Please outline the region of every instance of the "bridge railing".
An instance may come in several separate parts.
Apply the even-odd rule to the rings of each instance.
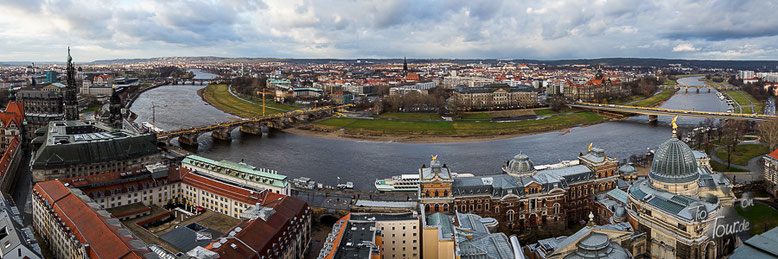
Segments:
[[[671,109],[648,107],[643,107],[631,106],[608,104],[603,104],[583,102],[575,102],[574,104],[596,107],[611,108],[617,108],[639,110],[648,110],[664,112],[689,114],[708,115],[726,116],[735,117],[749,117],[754,118],[769,119],[778,118],[778,116],[771,115],[753,114],[731,113],[712,112],[696,111],[677,110]]]
[[[287,112],[274,114],[235,121],[218,123],[206,126],[183,129],[175,131],[159,133],[157,135],[158,138],[163,138],[185,134],[212,130],[218,128],[236,126],[248,123],[280,118],[283,118],[306,114],[315,112],[345,108],[353,106],[352,104],[345,104],[347,105],[331,106],[309,109],[300,109]]]

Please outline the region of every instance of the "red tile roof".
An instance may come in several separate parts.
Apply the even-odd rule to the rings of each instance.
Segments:
[[[0,113],[0,120],[4,127],[8,127],[11,122],[17,127],[21,127],[21,125],[24,119],[24,112],[23,103],[9,102],[4,112]]]
[[[191,173],[188,169],[181,167],[181,178],[182,182],[200,189],[249,204],[255,204],[260,202],[261,195],[255,191],[226,183],[207,177]]]
[[[776,150],[769,154],[769,156],[775,159],[778,159],[778,149],[776,149]]]
[[[13,138],[7,147],[5,152],[3,154],[1,159],[0,157],[0,178],[4,176],[15,155],[19,150],[18,151],[19,143],[19,136]]]
[[[230,239],[218,248],[213,248],[211,244],[207,248],[219,254],[220,258],[259,258],[251,249],[268,258],[275,257],[267,254],[268,250],[273,250],[273,244],[277,243],[278,248],[281,253],[286,250],[281,243],[298,238],[291,233],[298,226],[302,228],[304,226],[299,224],[308,210],[308,205],[302,200],[280,194],[268,192],[268,196],[261,205],[265,207],[270,207],[274,209],[275,213],[269,217],[267,222],[260,218],[252,220],[245,220],[236,226],[243,229],[234,236],[240,240]],[[291,226],[292,220],[297,217],[297,226]],[[296,231],[304,231],[301,228]]]
[[[73,194],[62,182],[55,180],[37,183],[34,187],[35,192],[51,204],[54,212],[70,230],[81,243],[89,245],[86,250],[90,258],[143,258],[143,255],[151,252],[147,248],[139,249],[130,244],[130,241],[142,242],[133,238],[119,234],[118,231],[124,225],[115,226],[108,223],[109,217],[102,216],[85,203],[82,199]]]
[[[155,179],[151,177],[143,178],[139,178],[129,181],[125,180],[132,176],[150,175],[150,172],[144,167],[122,171],[103,173],[94,175],[73,177],[58,180],[62,182],[79,189],[92,198],[107,197],[112,196],[111,191],[114,191],[113,195],[121,195],[119,194],[135,191],[141,191],[147,187],[154,188],[168,184],[179,182],[180,178],[179,167],[168,167],[168,176],[165,178],[159,178]],[[133,175],[125,176],[121,175],[130,173]]]

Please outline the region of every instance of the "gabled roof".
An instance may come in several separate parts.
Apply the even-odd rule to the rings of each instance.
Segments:
[[[6,110],[0,114],[0,121],[2,121],[3,127],[7,127],[11,125],[18,127],[21,125],[24,120],[24,112],[23,103],[19,103],[10,101],[7,105]]]
[[[267,196],[260,206],[272,208],[276,211],[265,221],[262,217],[258,217],[252,220],[245,220],[233,228],[232,232],[236,232],[233,239],[228,239],[222,244],[215,248],[213,244],[222,240],[216,240],[207,248],[219,254],[221,258],[256,258],[255,251],[261,254],[265,254],[268,250],[273,248],[273,243],[280,243],[279,240],[290,240],[296,238],[291,232],[296,230],[290,228],[291,223],[295,220],[303,220],[303,216],[307,213],[308,209],[307,203],[299,199],[275,193],[267,192]],[[271,255],[265,258],[273,258]]]
[[[775,159],[778,159],[778,149],[776,149],[776,150],[769,154],[769,156]]]
[[[56,180],[37,183],[34,187],[35,194],[40,196],[46,203],[50,204],[53,211],[80,243],[89,245],[86,250],[90,258],[144,258],[146,254],[151,253],[143,242],[136,239],[128,230],[124,235],[119,231],[123,226],[117,219],[111,218],[109,212],[102,213],[89,206],[86,201],[73,192],[62,183]]]

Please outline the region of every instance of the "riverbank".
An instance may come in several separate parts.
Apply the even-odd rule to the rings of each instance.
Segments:
[[[443,120],[438,114],[424,113],[388,113],[372,118],[331,118],[298,126],[284,131],[295,134],[329,138],[394,142],[421,143],[448,143],[482,141],[517,137],[526,135],[558,131],[562,134],[568,133],[570,128],[587,126],[626,118],[618,114],[575,110],[555,112],[547,108],[499,111],[493,113],[483,112],[467,113],[455,120]],[[261,105],[256,104],[256,100],[247,100],[231,94],[227,85],[211,85],[197,91],[204,102],[224,112],[241,117],[255,117],[262,113]],[[665,90],[635,102],[635,106],[658,106],[672,97],[675,92]],[[513,121],[491,121],[495,118],[517,117],[535,116],[539,118]],[[280,112],[272,109],[266,109],[267,114]]]
[[[332,118],[284,130],[284,131],[295,134],[330,138],[390,142],[421,143],[452,143],[482,141],[502,139],[534,134],[559,131],[561,136],[568,133],[570,128],[592,125],[607,121],[617,120],[619,118],[590,112],[572,112],[567,114],[552,116],[543,119],[508,122],[474,121],[407,121],[351,118]]]

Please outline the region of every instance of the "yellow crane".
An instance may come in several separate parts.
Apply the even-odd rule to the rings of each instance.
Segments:
[[[262,116],[264,116],[266,115],[265,110],[265,94],[269,94],[271,95],[275,94],[271,92],[260,91],[256,93],[258,94],[262,94]]]

